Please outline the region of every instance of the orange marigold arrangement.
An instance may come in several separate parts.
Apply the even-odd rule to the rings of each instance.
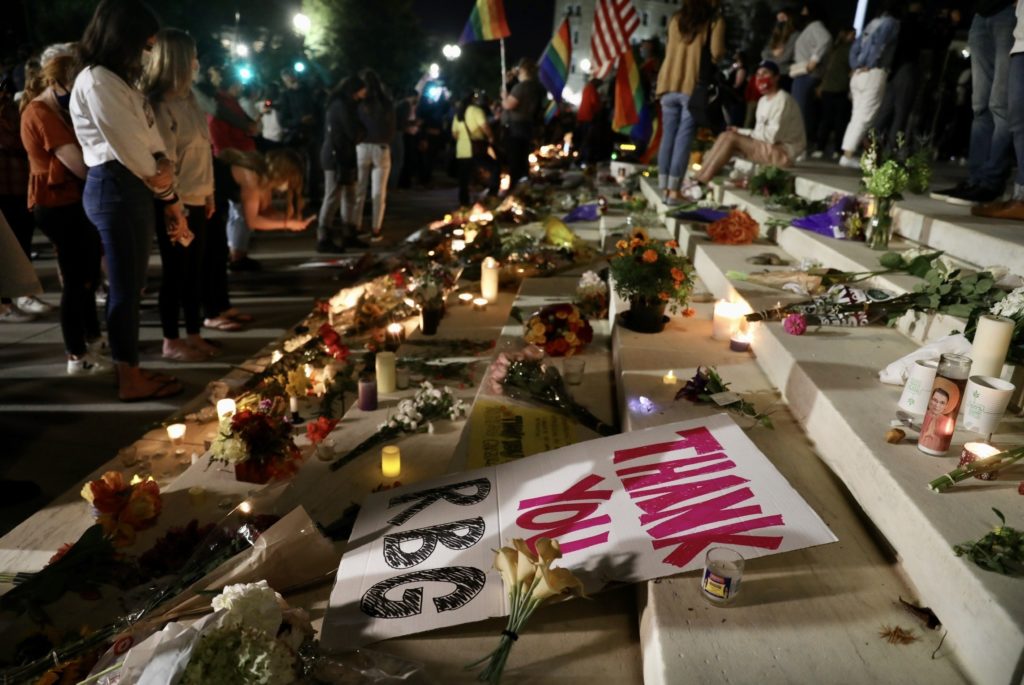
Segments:
[[[95,520],[102,526],[104,532],[116,547],[127,547],[135,541],[137,531],[146,529],[154,525],[162,509],[162,501],[158,484],[151,477],[144,480],[136,476],[130,481],[126,481],[122,473],[115,471],[108,471],[98,479],[88,482],[81,490],[81,496],[92,505]]]
[[[571,356],[581,351],[593,338],[593,329],[576,305],[567,303],[546,306],[531,316],[525,325],[525,338],[527,342],[542,348],[550,356]]]
[[[712,241],[718,244],[735,245],[741,245],[750,244],[760,236],[760,226],[750,215],[741,210],[732,210],[727,216],[710,224],[707,231]]]
[[[661,241],[649,238],[643,230],[637,230],[629,238],[616,242],[617,254],[610,260],[610,272],[614,281],[615,289],[620,296],[633,302],[639,301],[649,304],[665,303],[670,311],[683,313],[688,315],[692,312],[688,305],[693,286],[693,267],[687,259],[679,253],[677,241]]]

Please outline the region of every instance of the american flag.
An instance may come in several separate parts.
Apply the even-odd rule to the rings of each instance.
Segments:
[[[594,26],[591,39],[592,75],[603,79],[611,70],[617,58],[630,48],[630,39],[641,22],[631,0],[597,0],[595,10]]]

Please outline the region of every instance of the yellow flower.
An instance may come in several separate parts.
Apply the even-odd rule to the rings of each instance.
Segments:
[[[546,327],[544,323],[538,320],[532,324],[530,332],[534,335],[543,337],[546,332]]]
[[[510,589],[516,584],[518,552],[514,549],[507,547],[502,547],[497,551],[495,559],[494,566],[501,574],[505,586]]]
[[[537,562],[537,556],[531,552],[523,539],[516,538],[512,540],[513,545],[518,553],[516,569],[516,583],[525,588],[529,588],[533,581],[537,570],[536,566]]]
[[[620,251],[624,251],[629,248],[629,243],[624,240],[620,240],[616,242],[616,248]]]
[[[563,337],[565,341],[571,345],[573,345],[579,341],[575,333],[571,331],[567,331]]]
[[[562,598],[570,596],[585,597],[583,584],[570,570],[563,568],[552,568],[543,565],[540,569],[541,573],[539,583],[533,588],[532,599],[543,601]]]
[[[539,561],[545,566],[549,566],[553,561],[562,557],[560,547],[560,543],[555,539],[543,537],[537,540],[535,547]]]

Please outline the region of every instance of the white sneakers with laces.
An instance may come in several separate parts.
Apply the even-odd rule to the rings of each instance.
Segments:
[[[53,311],[53,306],[41,300],[34,296],[24,296],[16,299],[15,302],[18,308],[23,312],[31,314],[45,314]]]
[[[82,375],[101,374],[110,372],[114,369],[112,363],[104,359],[94,356],[90,353],[86,353],[77,359],[69,356],[67,362],[67,375]]]

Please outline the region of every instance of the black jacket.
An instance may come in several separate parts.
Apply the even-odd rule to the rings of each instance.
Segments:
[[[354,103],[348,102],[337,96],[329,102],[326,116],[324,141],[321,151],[321,163],[324,170],[334,170],[338,175],[338,183],[347,185],[355,182],[357,177],[357,166],[356,145],[365,139],[365,130],[360,122]]]

